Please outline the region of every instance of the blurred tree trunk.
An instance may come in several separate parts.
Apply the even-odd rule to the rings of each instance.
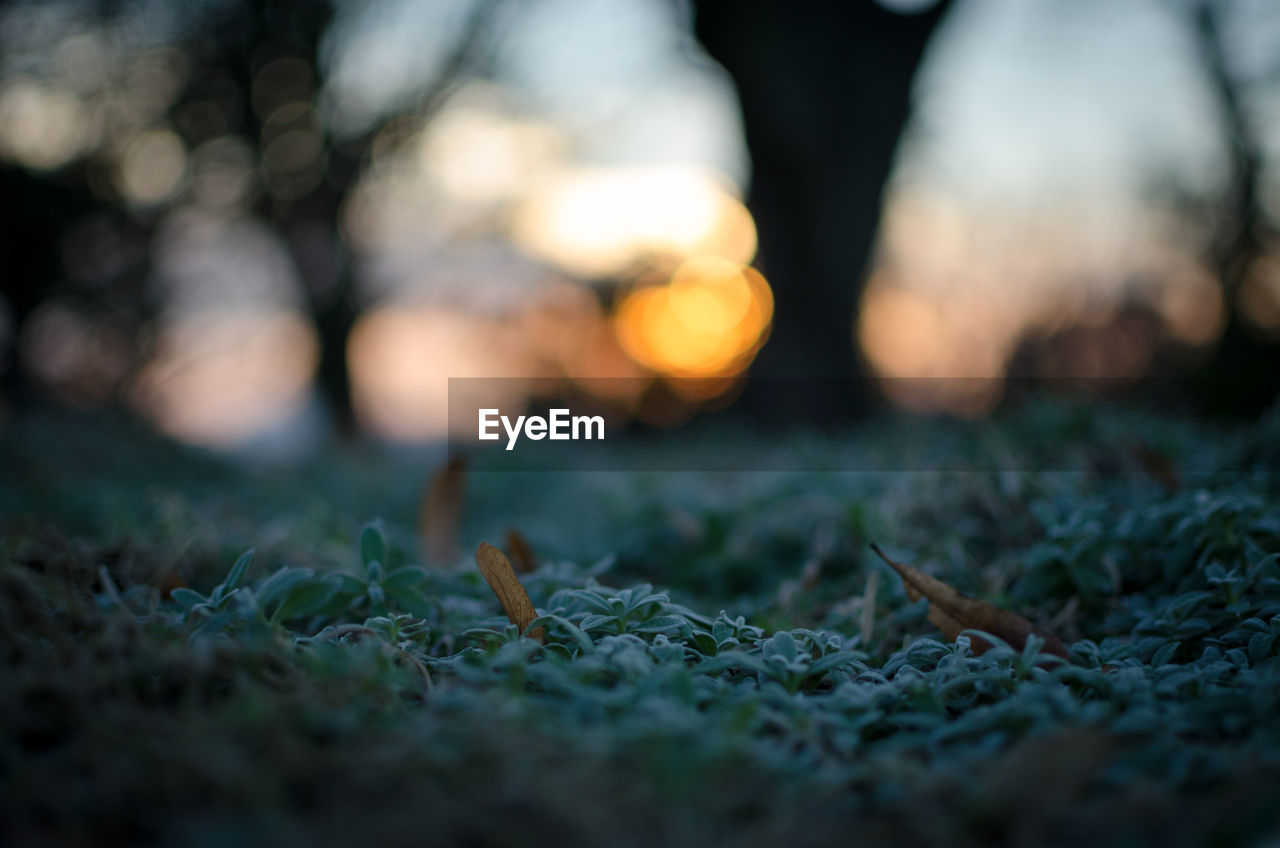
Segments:
[[[339,150],[326,132],[325,174],[318,184],[300,196],[284,199],[262,191],[254,211],[272,225],[289,251],[300,282],[320,350],[315,382],[335,432],[345,438],[357,432],[346,352],[348,338],[358,316],[350,264],[340,236],[338,221],[344,200],[359,174],[359,161],[369,140],[365,137]],[[289,56],[303,59],[317,73],[304,100],[314,101],[319,93],[322,43],[332,21],[334,10],[331,0],[293,9],[278,0],[248,0],[241,6],[228,6],[222,13],[216,39],[219,48],[208,56],[208,72],[226,71],[242,94],[246,105],[252,101],[256,73],[272,58]],[[265,148],[264,119],[255,109],[245,108],[242,113],[248,135]]]
[[[948,5],[945,1],[920,14],[895,14],[871,0],[782,2],[775,0],[695,0],[697,38],[735,80],[753,169],[749,203],[759,230],[762,266],[775,292],[775,313],[771,335],[752,368],[746,404],[821,417],[862,412],[868,397],[861,362],[853,344],[853,324],[881,215],[881,198],[910,109],[912,85],[925,46]],[[835,378],[818,393],[813,386],[780,378]]]
[[[268,127],[270,111],[318,101],[322,85],[324,45],[337,7],[336,0],[297,3],[286,0],[225,0],[174,7],[191,39],[174,43],[188,66],[184,86],[166,115],[190,150],[220,135],[231,135],[248,144],[259,159],[284,124]],[[270,226],[289,250],[321,348],[315,384],[338,434],[351,435],[356,429],[346,348],[359,311],[350,252],[341,235],[340,217],[347,197],[358,181],[368,147],[380,126],[355,139],[336,138],[316,116],[293,108],[292,114],[320,138],[323,155],[320,179],[281,191],[271,184],[268,166],[257,170],[267,178],[242,214]],[[154,209],[139,217],[122,202],[95,195],[81,170],[69,167],[55,175],[34,175],[6,164],[0,167],[0,185],[7,203],[0,213],[0,291],[16,336],[32,313],[50,298],[69,293],[62,264],[62,240],[69,226],[94,212],[136,235],[141,246],[149,243],[168,209]],[[506,0],[468,0],[468,14],[433,79],[394,111],[428,120],[489,54],[497,11]],[[140,265],[99,287],[110,293],[107,304],[88,303],[100,312],[108,308],[125,314],[135,366],[146,358],[142,331],[160,311],[148,291],[148,270]],[[32,394],[18,362],[16,346],[0,342],[0,406],[14,406]],[[263,81],[258,74],[273,60],[285,57],[304,61],[311,71],[309,81]],[[113,0],[85,3],[85,14],[100,26],[131,20],[131,11]]]
[[[345,437],[356,435],[358,427],[352,396],[352,383],[347,354],[348,343],[360,311],[350,253],[341,234],[340,220],[346,197],[358,182],[364,156],[376,133],[376,127],[360,137],[339,142],[330,136],[325,179],[313,191],[293,202],[272,204],[270,216],[285,238],[304,283],[308,306],[321,351],[315,380],[338,435]],[[466,20],[432,80],[417,96],[417,108],[410,110],[427,124],[448,99],[488,55],[495,16],[504,0],[472,0]],[[320,69],[323,40],[330,21],[327,11],[291,19],[302,22],[302,31],[293,33],[292,43],[301,47],[312,67]],[[268,10],[276,0],[254,0]],[[248,88],[252,83],[246,76],[243,84]]]
[[[1202,398],[1212,410],[1254,414],[1271,405],[1280,390],[1280,346],[1244,322],[1238,307],[1239,294],[1253,263],[1261,257],[1269,239],[1276,235],[1261,206],[1262,153],[1244,106],[1241,80],[1229,65],[1221,18],[1231,4],[1210,0],[1200,0],[1194,8],[1194,30],[1208,80],[1222,110],[1222,129],[1228,149],[1228,179],[1207,257],[1223,288],[1226,325],[1214,353],[1204,369],[1200,385]]]
[[[63,186],[50,180],[38,179],[19,167],[4,164],[0,169],[0,191],[6,202],[0,208],[0,294],[8,311],[10,337],[0,341],[0,400],[17,409],[31,400],[32,388],[20,362],[19,341],[29,316],[53,291],[55,281],[63,277],[59,255],[59,239],[67,209],[77,209],[83,204]]]
[[[338,140],[326,134],[327,149],[324,178],[305,195],[287,200],[263,196],[256,211],[273,225],[287,245],[301,280],[320,351],[315,382],[337,434],[345,438],[358,432],[346,346],[360,313],[350,252],[342,238],[340,220],[345,199],[358,181],[364,157],[377,131],[377,126],[357,138]],[[313,69],[321,69],[323,44],[335,8],[330,2],[295,8],[279,0],[248,0],[245,9],[224,16],[223,49],[212,58],[214,67],[227,68],[248,99],[257,65],[272,55],[302,56]],[[487,54],[493,21],[503,0],[472,0],[466,20],[431,82],[417,95],[417,105],[405,103],[405,108],[427,123]],[[246,109],[246,117],[251,137],[262,137],[262,118]]]

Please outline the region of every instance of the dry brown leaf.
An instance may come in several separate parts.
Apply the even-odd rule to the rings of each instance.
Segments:
[[[776,604],[782,611],[791,612],[796,598],[802,591],[811,590],[817,583],[821,575],[822,565],[822,559],[812,558],[806,562],[798,578],[783,580],[779,585]]]
[[[507,528],[505,541],[508,554],[517,573],[530,573],[538,569],[538,562],[535,552],[524,535],[514,528]]]
[[[984,631],[1003,640],[1016,650],[1021,651],[1025,646],[1027,637],[1034,634],[1044,640],[1043,651],[1069,661],[1065,645],[1053,634],[1035,630],[1027,619],[1010,611],[1000,609],[986,602],[964,596],[946,583],[922,572],[912,566],[892,560],[873,542],[872,549],[899,574],[903,581],[908,597],[914,601],[924,597],[929,601],[928,620],[936,626],[948,640],[953,640],[967,629]],[[980,655],[992,646],[980,637],[971,637],[971,646],[975,655]]]
[[[462,455],[453,455],[447,462],[432,478],[423,500],[419,520],[419,530],[425,560],[431,565],[451,564],[456,561],[459,554],[458,537],[465,491],[467,459]]]
[[[799,578],[799,587],[807,591],[813,589],[817,586],[822,574],[823,564],[823,559],[815,556],[807,561],[803,568]]]
[[[1181,483],[1179,476],[1173,465],[1167,457],[1140,440],[1134,440],[1129,443],[1127,447],[1130,454],[1139,464],[1145,473],[1157,482],[1169,493],[1175,493],[1180,489]]]
[[[525,589],[517,577],[510,561],[499,549],[487,543],[481,543],[475,554],[476,563],[485,579],[498,598],[509,620],[523,631],[538,616]],[[529,636],[540,642],[545,642],[544,628],[538,627],[529,632]]]

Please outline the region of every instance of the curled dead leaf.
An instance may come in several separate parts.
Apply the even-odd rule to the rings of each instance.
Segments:
[[[505,539],[507,552],[517,573],[530,573],[538,569],[538,562],[536,554],[525,536],[514,528],[508,528]]]
[[[487,543],[481,543],[475,554],[476,563],[481,573],[499,600],[509,620],[523,631],[538,616],[525,589],[517,577],[510,561],[499,549]],[[528,635],[539,642],[545,642],[543,627],[533,628]]]
[[[870,547],[899,574],[903,581],[908,597],[914,601],[923,597],[929,601],[928,620],[938,628],[948,640],[953,640],[965,630],[979,630],[992,634],[1019,651],[1025,647],[1027,638],[1033,634],[1044,640],[1042,651],[1070,661],[1065,645],[1053,634],[1035,630],[1027,619],[1013,612],[999,609],[989,603],[965,596],[946,583],[911,566],[889,558],[874,542]],[[982,655],[992,644],[978,637],[972,637],[971,644],[974,655]]]

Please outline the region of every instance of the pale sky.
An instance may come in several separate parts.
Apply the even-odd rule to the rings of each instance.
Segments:
[[[1216,106],[1201,77],[1183,3],[1154,0],[959,0],[934,43],[919,77],[917,116],[902,162],[911,177],[971,199],[1029,202],[1069,199],[1113,203],[1170,174],[1196,191],[1210,187],[1221,175]],[[587,164],[690,164],[711,167],[742,183],[749,174],[732,88],[722,71],[690,48],[686,12],[672,0],[543,0],[512,5],[503,23],[496,72],[523,110],[565,127],[578,142],[574,155]],[[429,73],[462,18],[464,4],[389,0],[348,14],[332,45],[339,90],[368,108],[388,101]],[[1273,26],[1236,27],[1241,66],[1264,62],[1280,23],[1278,14]]]
[[[919,78],[916,135],[910,154],[921,179],[937,181],[967,196],[1027,202],[1059,196],[1092,196],[1105,203],[1141,189],[1141,183],[1169,173],[1193,189],[1207,189],[1220,175],[1221,140],[1217,133],[1217,108],[1199,70],[1188,22],[1176,4],[1127,0],[1054,0],[1032,4],[1015,0],[964,0],[938,37]]]

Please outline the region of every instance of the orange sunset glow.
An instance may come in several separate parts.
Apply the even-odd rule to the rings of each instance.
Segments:
[[[916,410],[941,410],[966,415],[983,414],[999,397],[1000,380],[1025,342],[1068,333],[1067,346],[1040,352],[1029,365],[1040,376],[1082,378],[1135,378],[1145,371],[1160,344],[1197,348],[1212,344],[1223,330],[1226,313],[1219,282],[1180,244],[1176,226],[1150,213],[1117,216],[1113,221],[1090,219],[1086,211],[1065,209],[1015,218],[1011,210],[995,214],[949,196],[902,188],[890,196],[882,229],[880,259],[867,281],[855,327],[861,351],[893,400]],[[921,387],[893,382],[897,378],[970,378],[936,383],[934,396],[923,396]],[[1136,309],[1149,316],[1149,327],[1121,314]],[[1265,315],[1267,298],[1260,296],[1256,314]]]
[[[666,376],[700,378],[730,376],[742,370],[761,344],[772,312],[772,295],[763,277],[754,269],[714,256],[696,256],[679,265],[665,285],[639,287],[627,295],[620,304],[614,318],[620,344],[632,358]]]

